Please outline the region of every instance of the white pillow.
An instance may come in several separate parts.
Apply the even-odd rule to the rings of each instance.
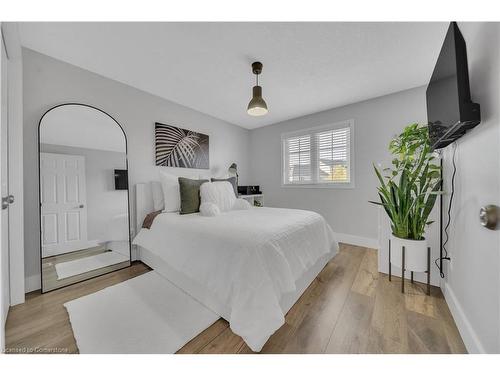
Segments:
[[[252,207],[252,205],[246,200],[241,198],[237,198],[239,199],[236,199],[233,205],[232,210],[244,210],[251,209]]]
[[[218,206],[211,202],[206,202],[201,204],[199,209],[202,216],[216,216],[220,214],[220,210],[219,210]]]
[[[160,182],[156,181],[152,181],[151,184],[152,191],[152,195],[154,207],[154,211],[164,210],[165,206],[164,201],[163,190]]]
[[[160,172],[160,178],[161,186],[163,191],[164,203],[164,208],[165,212],[176,212],[180,211],[180,193],[179,188],[178,177],[164,172]]]
[[[233,187],[230,182],[224,181],[219,182],[209,182],[203,183],[200,187],[200,198],[201,204],[209,202],[215,204],[219,209],[222,212],[231,210],[236,200],[236,198]]]

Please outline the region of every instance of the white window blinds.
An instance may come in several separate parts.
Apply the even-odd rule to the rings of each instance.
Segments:
[[[287,180],[291,183],[311,182],[311,135],[305,135],[303,136],[293,137],[286,140],[287,164],[288,176]]]
[[[343,123],[286,134],[282,135],[283,161],[283,184],[288,185],[295,185],[308,184],[312,185],[351,184],[351,138],[352,120]]]

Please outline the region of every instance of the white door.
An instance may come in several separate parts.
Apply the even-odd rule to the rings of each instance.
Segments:
[[[10,303],[9,271],[8,267],[9,261],[9,256],[8,209],[9,205],[8,174],[8,113],[7,111],[8,107],[7,94],[8,90],[7,81],[7,59],[4,45],[2,40],[0,47],[1,51],[0,67],[1,73],[0,85],[1,87],[0,98],[1,107],[0,110],[1,114],[0,121],[0,164],[1,192],[2,202],[0,222],[1,229],[0,236],[0,295],[1,299],[0,302],[1,312],[0,349],[4,348],[4,325]]]
[[[46,257],[83,249],[89,247],[87,239],[87,218],[86,195],[85,160],[83,156],[46,153],[40,153],[40,186],[41,208],[41,228],[42,257]]]

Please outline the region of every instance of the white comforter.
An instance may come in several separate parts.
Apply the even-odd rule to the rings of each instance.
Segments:
[[[174,268],[205,286],[226,305],[230,307],[230,328],[237,334],[241,336],[252,350],[259,351],[268,339],[284,322],[284,314],[279,303],[282,294],[296,290],[295,282],[321,257],[330,252],[336,252],[338,247],[332,230],[321,215],[310,211],[272,208],[253,208],[249,210],[225,212],[215,217],[204,217],[198,214],[182,215],[174,213],[165,213],[157,216],[150,230],[143,228],[134,240],[135,244],[152,251]]]

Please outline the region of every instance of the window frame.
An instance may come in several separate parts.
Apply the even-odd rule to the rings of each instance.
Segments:
[[[281,135],[281,187],[286,188],[322,188],[345,189],[351,189],[355,188],[355,178],[354,141],[355,135],[354,120],[351,119],[342,121],[304,129],[283,133]],[[349,146],[347,151],[349,166],[349,182],[317,182],[316,176],[317,170],[317,150],[311,149],[311,177],[314,182],[286,182],[288,176],[285,173],[287,169],[286,165],[287,159],[287,151],[285,145],[287,139],[300,136],[309,135],[323,131],[341,129],[349,127]],[[311,147],[314,142],[311,138]]]

